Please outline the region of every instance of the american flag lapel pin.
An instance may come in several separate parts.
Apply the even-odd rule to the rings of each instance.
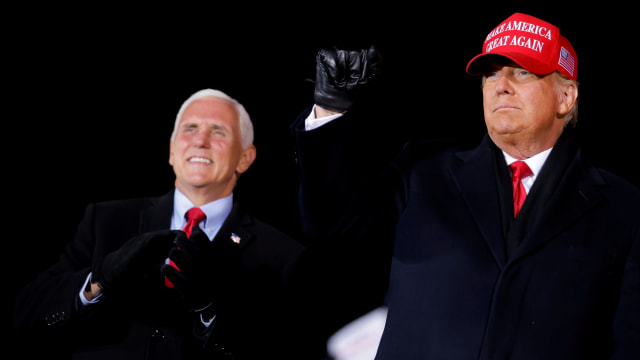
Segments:
[[[241,240],[240,236],[236,235],[238,234],[232,233],[230,238],[234,243],[239,244]]]

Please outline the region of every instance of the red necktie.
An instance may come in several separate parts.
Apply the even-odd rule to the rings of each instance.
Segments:
[[[188,238],[191,234],[192,228],[198,224],[206,218],[205,213],[201,209],[197,207],[192,207],[194,208],[189,209],[186,214],[187,222],[183,230],[187,235]]]
[[[522,179],[532,175],[532,171],[524,161],[517,161],[509,165],[512,174],[511,178],[513,187],[514,211],[514,218],[516,217],[520,210],[525,200],[526,196],[526,191],[521,181]]]
[[[183,229],[183,230],[187,235],[188,238],[191,234],[191,232],[193,227],[198,225],[202,220],[206,219],[206,215],[201,209],[197,207],[192,207],[194,208],[189,209],[186,214],[187,222]],[[172,288],[175,286],[171,283],[165,276],[165,286]],[[173,261],[169,259],[168,264],[172,266],[177,270],[180,271],[179,269]]]

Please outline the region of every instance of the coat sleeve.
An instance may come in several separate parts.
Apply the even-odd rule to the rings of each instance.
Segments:
[[[323,293],[333,295],[324,299],[327,308],[338,309],[352,318],[374,308],[382,303],[387,288],[396,220],[403,206],[404,192],[403,178],[391,164],[399,149],[380,142],[380,137],[374,132],[379,128],[355,111],[350,111],[342,117],[311,131],[305,130],[303,121],[308,113],[301,114],[293,128],[296,145],[300,184],[299,193],[299,206],[302,230],[310,245],[306,258],[309,268],[322,268],[321,278],[316,282]]]
[[[78,294],[90,270],[93,250],[93,241],[91,235],[91,220],[93,216],[93,206],[88,206],[73,241],[67,244],[55,263],[18,291],[15,301],[14,318],[14,324],[18,335],[25,335],[43,332],[50,336],[63,335],[75,316],[79,316],[78,307]]]
[[[363,113],[356,111],[350,111],[340,118],[313,130],[307,131],[304,127],[304,120],[308,114],[309,109],[296,120],[293,127],[300,184],[299,191],[299,203],[303,230],[308,236],[323,237],[341,235],[359,227],[351,223],[355,218],[361,218],[360,214],[368,214],[382,208],[389,209],[399,204],[389,205],[394,201],[395,191],[401,191],[396,174],[389,165],[395,157],[400,147],[386,142],[376,124]],[[389,217],[385,224],[392,224],[395,220]],[[350,238],[355,234],[349,233]]]

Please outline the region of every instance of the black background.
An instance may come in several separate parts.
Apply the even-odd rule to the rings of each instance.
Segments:
[[[6,8],[3,15],[3,74],[5,227],[16,227],[5,236],[5,256],[13,260],[12,268],[5,268],[4,276],[11,278],[11,293],[55,261],[61,249],[72,238],[86,204],[95,201],[165,194],[173,185],[174,176],[168,162],[169,138],[179,106],[192,92],[209,87],[223,90],[244,104],[254,121],[258,158],[238,184],[239,197],[250,198],[254,214],[293,234],[297,232],[296,188],[297,183],[290,124],[313,99],[312,84],[304,80],[314,78],[316,51],[325,46],[360,48],[375,44],[383,54],[385,95],[380,107],[395,115],[382,125],[389,128],[390,139],[424,137],[480,137],[484,130],[479,78],[465,75],[466,63],[481,50],[485,35],[513,12],[524,12],[556,24],[577,51],[581,101],[577,131],[586,154],[597,164],[640,185],[636,131],[637,83],[637,17],[634,11],[607,2],[607,7],[556,4],[555,8],[451,4],[403,6],[399,4],[316,2],[305,5],[240,5],[221,7],[215,2],[204,7],[168,5],[143,8],[95,6],[88,7]]]

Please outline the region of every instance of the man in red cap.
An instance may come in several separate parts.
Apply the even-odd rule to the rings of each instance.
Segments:
[[[529,15],[517,13],[506,19],[486,36],[482,52],[468,63],[467,74],[481,76],[486,135],[471,149],[433,141],[408,142],[387,168],[369,154],[382,145],[371,138],[372,146],[352,142],[373,122],[356,95],[376,79],[381,68],[381,56],[375,48],[360,50],[325,49],[318,52],[314,103],[294,123],[301,186],[300,199],[303,228],[309,235],[339,242],[339,250],[348,252],[361,266],[360,274],[386,274],[377,279],[362,277],[361,283],[388,282],[388,315],[376,359],[640,359],[640,190],[631,183],[588,162],[570,133],[577,120],[577,53],[556,26]]]

